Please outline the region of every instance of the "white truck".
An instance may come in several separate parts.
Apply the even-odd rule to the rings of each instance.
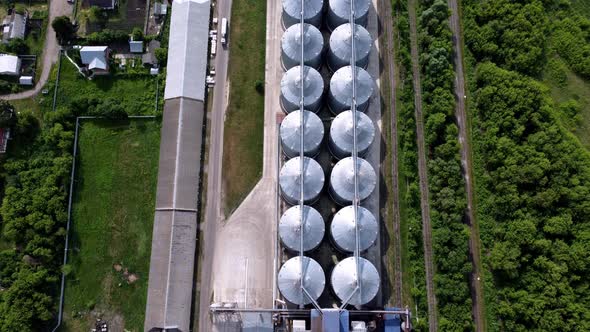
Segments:
[[[227,41],[227,37],[228,23],[226,18],[224,16],[221,21],[220,33],[221,37],[221,41],[222,45],[226,45]]]

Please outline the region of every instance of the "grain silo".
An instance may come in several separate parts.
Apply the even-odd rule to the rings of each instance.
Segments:
[[[346,66],[341,68],[335,72],[330,81],[330,89],[328,103],[330,110],[335,114],[351,109],[352,104],[353,76],[353,68],[350,66]],[[358,111],[365,111],[369,104],[370,97],[372,96],[374,88],[374,83],[373,79],[367,71],[359,67],[354,67],[354,71],[356,79],[356,103]]]
[[[348,157],[339,161],[334,167],[330,176],[330,194],[336,203],[343,205],[351,204],[354,198],[354,164],[352,157]],[[357,158],[358,196],[361,201],[367,198],[374,190],[376,186],[376,173],[372,166],[365,159]]]
[[[335,71],[345,66],[350,65],[352,54],[352,28],[351,24],[347,23],[341,25],[334,30],[331,35],[329,40],[328,61],[328,65],[331,71]],[[356,65],[359,67],[366,68],[369,61],[369,56],[372,46],[372,39],[368,31],[360,25],[356,24],[354,26],[354,36],[356,55]]]
[[[308,24],[303,24],[303,35],[301,29],[301,24],[295,24],[286,30],[282,37],[281,46],[281,57],[284,68],[287,70],[300,64],[301,58],[301,49],[303,44],[304,55],[304,65],[318,69],[322,65],[322,54],[324,46],[324,40],[320,31],[312,25]]]
[[[328,28],[332,30],[345,23],[350,23],[350,18],[351,0],[329,0],[329,6],[327,18],[328,20]],[[367,27],[369,8],[371,4],[371,0],[355,0],[355,23]]]
[[[302,77],[300,66],[296,66],[288,70],[283,76],[281,82],[281,104],[284,111],[288,113],[300,109],[301,91],[301,87],[303,84],[304,104],[304,108],[313,112],[317,112],[321,104],[324,91],[324,82],[322,77],[319,72],[311,67],[304,66]]]
[[[285,247],[293,251],[300,251],[300,246],[301,234],[303,231],[303,250],[306,251],[312,250],[319,246],[324,236],[325,230],[324,220],[318,211],[312,207],[304,205],[303,210],[303,224],[301,221],[301,205],[295,205],[287,210],[281,217],[279,224],[279,234],[281,241]]]
[[[282,196],[286,202],[292,205],[299,204],[301,190],[300,185],[302,180],[301,163],[300,157],[295,157],[286,162],[281,169],[279,176],[279,182]],[[325,178],[323,170],[317,161],[304,156],[303,162],[304,176],[304,181],[303,196],[305,205],[315,202],[318,198],[324,186]]]
[[[380,277],[378,272],[374,265],[366,259],[361,257],[358,258],[358,275],[357,271],[356,257],[349,257],[339,262],[334,268],[331,275],[331,281],[332,287],[335,293],[342,302],[348,300],[349,304],[357,306],[366,304],[372,300],[378,293],[380,284]],[[356,289],[358,285],[359,289]]]
[[[290,158],[294,157],[299,155],[301,150],[301,112],[298,110],[287,115],[283,120],[280,126],[280,134],[282,149],[285,155]],[[314,157],[319,153],[321,144],[324,136],[324,126],[319,116],[312,112],[304,110],[304,152],[307,157]]]
[[[353,111],[344,111],[336,116],[332,122],[330,129],[329,144],[329,149],[335,157],[340,159],[351,155],[352,153],[354,140],[353,133],[354,129],[353,122]],[[357,126],[356,130],[357,136],[357,147],[358,155],[361,156],[365,155],[375,138],[375,127],[371,119],[366,114],[356,111],[357,121]]]
[[[301,257],[297,256],[284,263],[278,273],[278,287],[281,293],[286,300],[294,304],[303,305],[312,303],[310,296],[316,301],[322,293],[325,287],[325,276],[322,267],[314,260],[306,256]],[[301,287],[302,283],[309,296],[305,293]]]
[[[283,0],[282,22],[284,27],[287,28],[295,24],[300,23],[301,13],[302,10],[301,5],[301,0]],[[319,28],[321,26],[324,2],[321,0],[304,0],[304,22],[311,24]]]
[[[346,206],[338,211],[333,218],[330,228],[330,234],[333,241],[337,248],[346,252],[354,252],[356,245],[356,224],[353,206]],[[359,244],[359,250],[364,251],[371,247],[377,238],[379,226],[373,214],[364,207],[358,206],[357,212],[358,216]]]

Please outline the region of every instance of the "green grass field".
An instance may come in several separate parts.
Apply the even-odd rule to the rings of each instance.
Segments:
[[[224,185],[225,207],[226,214],[234,210],[250,191],[260,178],[262,171],[263,137],[264,123],[264,96],[256,91],[256,82],[263,82],[265,73],[265,37],[266,1],[259,0],[233,2],[230,32],[230,44],[231,50],[229,62],[230,98],[225,122],[224,141],[223,172]]]
[[[545,73],[544,83],[550,87],[551,95],[556,104],[556,108],[559,108],[559,105],[572,100],[576,101],[580,107],[578,122],[570,116],[557,112],[563,125],[575,134],[584,146],[590,150],[590,83],[574,73],[558,58],[554,60],[557,64],[561,64],[560,68],[561,72],[557,75],[549,70]]]
[[[69,267],[71,271],[66,283],[63,331],[88,331],[94,318],[91,311],[103,313],[102,317],[109,320],[113,331],[142,331],[147,292],[152,229],[157,177],[160,131],[160,124],[152,120],[134,120],[127,124],[114,125],[101,122],[84,122],[81,128],[71,231]],[[139,278],[131,284],[124,274],[125,270]],[[115,264],[120,264],[122,271],[116,271]]]

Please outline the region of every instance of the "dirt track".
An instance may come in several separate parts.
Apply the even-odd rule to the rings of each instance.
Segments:
[[[416,7],[415,0],[410,0],[408,8],[410,21],[411,52],[415,106],[416,128],[418,151],[418,162],[419,178],[421,197],[421,207],[423,227],[423,240],[426,280],[428,309],[429,325],[429,332],[437,331],[438,326],[437,317],[437,307],[433,281],[434,271],[430,214],[429,199],[429,190],[427,172],[426,150],[424,139],[424,130],[422,108],[422,96],[418,47],[418,40],[416,18]]]
[[[459,138],[461,149],[461,162],[466,185],[467,201],[467,209],[466,214],[467,222],[470,228],[470,238],[469,245],[473,267],[473,271],[471,277],[471,284],[473,304],[473,313],[477,331],[481,332],[485,331],[485,322],[483,292],[482,285],[480,281],[481,272],[480,253],[480,242],[478,225],[474,215],[473,206],[474,199],[471,152],[467,130],[467,117],[465,109],[465,86],[463,65],[462,44],[462,40],[459,10],[457,0],[449,0],[448,5],[451,11],[450,22],[450,27],[453,35],[454,55],[453,53],[456,73],[455,89],[456,99],[456,110],[455,114],[459,129]]]
[[[60,48],[54,31],[51,25],[51,23],[55,17],[66,15],[70,16],[72,12],[72,5],[67,2],[67,0],[49,0],[49,9],[48,26],[46,30],[45,42],[42,57],[42,70],[41,75],[37,77],[36,84],[33,89],[19,93],[6,95],[1,97],[2,99],[11,100],[26,99],[34,96],[38,94],[46,83],[49,77],[52,65],[56,63],[59,55]]]

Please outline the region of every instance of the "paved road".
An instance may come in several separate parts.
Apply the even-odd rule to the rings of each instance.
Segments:
[[[37,83],[33,89],[24,92],[2,96],[3,99],[10,100],[26,99],[37,95],[41,90],[48,80],[52,65],[55,64],[58,58],[60,48],[54,31],[50,24],[56,16],[71,15],[72,11],[72,5],[67,2],[67,0],[49,0],[49,8],[48,27],[46,30],[46,34],[44,48],[42,55],[42,69],[41,76],[37,78]]]
[[[381,0],[379,9],[385,41],[384,49],[382,51],[386,58],[384,62],[386,67],[386,76],[389,81],[389,97],[388,104],[390,105],[391,119],[390,128],[392,153],[391,157],[392,189],[393,190],[392,201],[393,210],[392,221],[394,237],[394,243],[390,244],[394,246],[395,257],[394,258],[394,283],[392,291],[393,295],[393,303],[389,304],[401,308],[403,299],[402,295],[403,289],[402,272],[400,220],[399,201],[399,188],[398,159],[396,97],[396,75],[393,30],[393,12],[390,0]]]
[[[485,322],[483,292],[482,285],[480,281],[481,272],[480,269],[480,242],[478,225],[474,215],[473,206],[474,195],[473,184],[471,153],[467,131],[467,118],[465,108],[465,85],[463,64],[462,45],[463,45],[459,11],[457,0],[449,0],[448,4],[451,11],[450,22],[450,27],[453,35],[454,53],[454,59],[456,74],[455,88],[456,100],[456,107],[455,114],[457,119],[459,130],[459,138],[461,149],[461,160],[463,172],[465,179],[467,198],[467,210],[466,212],[467,222],[470,227],[470,240],[469,244],[473,266],[473,272],[471,276],[472,293],[473,301],[473,313],[477,331],[481,332],[485,331]]]
[[[419,60],[417,36],[416,13],[416,0],[409,0],[410,35],[411,41],[411,51],[413,78],[413,84],[415,96],[415,107],[416,127],[418,151],[418,165],[421,196],[421,207],[423,226],[423,240],[426,280],[428,309],[429,325],[429,332],[436,332],[438,327],[437,316],[437,309],[433,278],[434,271],[430,214],[429,199],[429,190],[427,172],[426,150],[424,139],[424,130],[422,108],[422,97]]]
[[[219,49],[216,61],[217,79],[211,119],[211,133],[209,151],[207,195],[207,201],[205,213],[204,242],[202,247],[199,325],[199,331],[207,332],[224,330],[229,327],[222,322],[211,323],[208,307],[212,299],[217,302],[237,302],[240,307],[261,308],[272,307],[274,283],[274,250],[276,243],[276,211],[277,137],[276,113],[279,108],[280,81],[282,72],[280,64],[280,40],[282,33],[280,18],[281,5],[279,1],[267,1],[266,41],[265,110],[264,116],[263,177],[233,214],[223,221],[221,210],[223,135],[223,125],[229,88],[226,82],[228,50]],[[231,1],[223,0],[218,3],[219,17],[230,17]],[[261,235],[267,236],[263,241]]]
[[[198,331],[210,331],[209,307],[212,293],[211,286],[211,275],[213,255],[215,246],[218,222],[220,217],[221,181],[223,146],[224,118],[227,107],[229,87],[227,77],[227,72],[229,53],[229,49],[221,45],[219,37],[215,61],[216,77],[216,84],[214,88],[212,109],[210,115],[210,134],[208,144],[208,164],[206,168],[208,178],[206,193],[205,222],[202,231],[204,236],[200,237],[203,241],[200,247],[200,260],[196,263],[201,265],[201,272],[199,290],[199,322]],[[232,0],[217,0],[217,15],[219,23],[223,17],[230,18]]]

